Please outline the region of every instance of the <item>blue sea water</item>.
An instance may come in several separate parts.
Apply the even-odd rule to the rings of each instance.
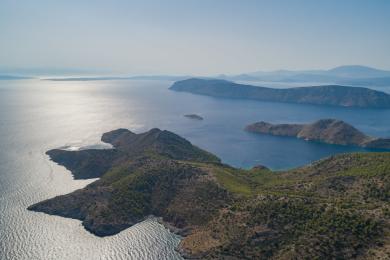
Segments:
[[[274,123],[307,123],[323,118],[333,118],[342,119],[368,134],[383,137],[390,137],[390,110],[345,108],[214,98],[167,90],[172,82],[162,81],[109,80],[105,81],[49,81],[33,79],[34,80],[0,81],[0,259],[181,259],[174,249],[180,241],[179,237],[169,232],[155,220],[151,218],[114,236],[102,238],[97,237],[84,230],[80,221],[26,211],[27,207],[33,203],[81,188],[93,180],[73,180],[69,172],[49,160],[45,153],[49,149],[61,147],[72,149],[99,146],[101,133],[121,127],[139,133],[155,127],[172,131],[186,138],[196,145],[218,155],[224,162],[237,167],[247,168],[261,164],[277,170],[300,166],[330,155],[343,152],[364,151],[360,148],[306,142],[298,139],[254,134],[242,131],[247,124],[262,120]],[[203,121],[188,119],[182,115],[195,113],[204,117]]]

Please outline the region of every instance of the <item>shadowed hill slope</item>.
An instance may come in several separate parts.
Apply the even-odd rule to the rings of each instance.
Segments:
[[[101,140],[112,145],[116,149],[94,149],[75,151],[69,151],[57,149],[50,150],[46,152],[52,160],[65,167],[72,172],[75,179],[83,179],[100,177],[104,173],[113,166],[143,154],[151,154],[165,156],[172,159],[181,160],[186,160],[210,162],[219,162],[220,160],[216,156],[193,145],[188,141],[181,137],[171,132],[154,128],[147,132],[139,134],[136,134],[126,129],[119,129],[103,134]]]

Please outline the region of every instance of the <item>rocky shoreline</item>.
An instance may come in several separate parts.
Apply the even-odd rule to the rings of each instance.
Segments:
[[[330,144],[359,146],[364,148],[381,149],[390,149],[390,138],[377,138],[366,135],[344,121],[333,119],[322,119],[313,123],[305,124],[271,124],[263,121],[252,124],[245,127],[245,130],[249,132],[279,136],[283,136],[294,137],[306,140],[307,141],[317,141]]]
[[[382,170],[390,168],[390,153],[359,153],[334,156],[303,167],[282,172],[274,172],[262,165],[249,170],[237,169],[221,163],[218,157],[199,148],[172,132],[155,129],[137,135],[123,128],[103,134],[102,140],[113,145],[114,149],[72,151],[52,150],[47,152],[54,162],[64,166],[71,171],[75,178],[100,178],[82,189],[31,205],[29,210],[81,220],[86,230],[98,236],[114,235],[152,215],[169,230],[183,237],[176,250],[185,258],[202,259],[240,259],[333,258],[356,258],[375,259],[378,255],[386,253],[390,245],[388,235],[384,230],[390,230],[390,222],[387,214],[390,189],[390,172]]]

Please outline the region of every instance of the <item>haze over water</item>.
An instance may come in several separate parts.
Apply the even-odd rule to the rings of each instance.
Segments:
[[[67,170],[50,161],[45,152],[50,149],[64,146],[79,147],[98,144],[102,133],[121,127],[139,133],[155,127],[172,131],[186,138],[196,145],[216,154],[225,162],[234,166],[247,168],[260,164],[276,169],[284,169],[299,166],[330,155],[342,152],[363,151],[359,148],[310,143],[298,139],[251,134],[243,131],[244,125],[262,120],[276,123],[289,122],[306,123],[322,118],[335,118],[344,120],[366,133],[375,136],[390,137],[390,110],[357,109],[225,99],[218,99],[167,90],[172,82],[166,81],[103,81],[61,82],[34,80],[15,81],[0,81],[0,259],[124,259],[133,258],[156,259],[177,259],[181,257],[173,250],[179,241],[179,237],[170,233],[153,219],[149,219],[114,236],[102,238],[96,237],[85,230],[79,221],[27,211],[27,207],[36,202],[83,187],[94,180],[75,181]],[[203,121],[192,120],[182,116],[193,112],[204,117]]]

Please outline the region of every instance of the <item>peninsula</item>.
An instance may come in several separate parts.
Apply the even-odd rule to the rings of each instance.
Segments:
[[[282,172],[273,172],[265,167],[255,167],[249,170],[237,169],[224,164],[214,155],[199,148],[172,132],[155,129],[137,135],[123,128],[103,134],[102,140],[113,145],[114,149],[97,150],[66,151],[55,149],[47,152],[51,159],[71,171],[74,177],[80,179],[101,177],[100,179],[72,193],[55,197],[30,206],[29,210],[81,220],[84,227],[95,235],[102,236],[113,235],[143,220],[150,215],[161,217],[163,222],[184,236],[177,249],[184,257],[207,259],[322,259],[328,258],[343,259],[347,258],[376,259],[389,253],[390,243],[389,235],[390,223],[389,215],[390,183],[390,153],[357,153],[334,156],[303,167]]]
[[[334,119],[322,119],[313,123],[307,124],[272,124],[262,121],[246,126],[245,130],[256,133],[283,136],[295,137],[310,141],[317,141],[331,144],[346,145],[361,146],[359,147],[382,149],[390,149],[390,138],[378,138],[367,136],[354,127],[343,121]]]
[[[169,88],[172,90],[223,98],[247,99],[263,101],[282,102],[319,105],[339,106],[346,107],[373,108],[390,108],[390,95],[383,92],[361,87],[352,87],[336,85],[329,85],[305,87],[299,87],[283,89],[278,89],[240,84],[224,80],[191,78],[185,80],[177,81]]]

